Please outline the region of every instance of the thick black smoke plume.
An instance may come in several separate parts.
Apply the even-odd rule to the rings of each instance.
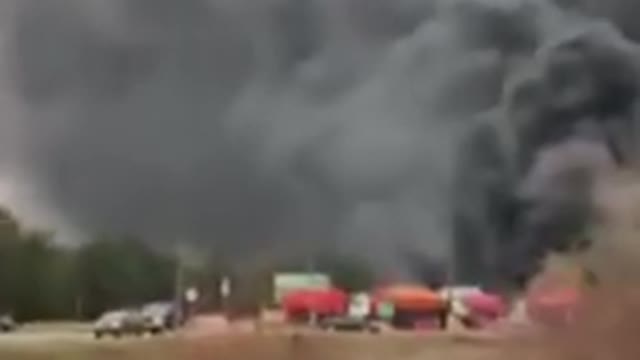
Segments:
[[[508,281],[528,278],[538,270],[538,263],[549,250],[564,251],[589,240],[587,230],[595,212],[591,198],[594,182],[601,175],[614,171],[616,166],[631,166],[636,158],[636,108],[638,100],[638,50],[636,45],[626,40],[608,23],[594,21],[581,24],[547,40],[528,54],[530,58],[522,69],[516,70],[505,88],[504,97],[498,111],[477,123],[462,151],[458,174],[461,198],[456,202],[460,207],[455,216],[456,250],[460,279],[496,285]],[[468,209],[464,198],[472,198],[475,208]],[[471,257],[469,250],[480,255]]]
[[[160,244],[183,238],[239,258],[271,251],[315,251],[336,249],[364,253],[383,271],[397,271],[399,276],[411,276],[406,259],[417,257],[439,264],[455,263],[459,281],[493,282],[533,271],[536,259],[548,249],[562,248],[581,233],[590,217],[590,186],[599,171],[632,163],[635,158],[635,105],[637,101],[637,46],[625,38],[639,35],[625,16],[626,1],[604,2],[517,0],[50,0],[16,0],[3,3],[0,32],[1,86],[0,170],[24,191],[35,192],[38,200],[63,215],[67,224],[88,231],[102,229],[137,234]]]

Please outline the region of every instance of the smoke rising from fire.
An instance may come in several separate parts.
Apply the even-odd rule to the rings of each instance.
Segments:
[[[240,257],[274,249],[297,251],[336,249],[366,253],[384,270],[406,271],[407,253],[420,254],[425,260],[438,263],[457,262],[459,279],[492,282],[499,276],[527,272],[513,264],[532,264],[544,249],[560,247],[583,228],[589,217],[590,178],[604,168],[631,163],[635,157],[635,104],[637,100],[637,48],[600,14],[617,20],[624,2],[558,4],[529,0],[374,0],[274,0],[270,1],[188,0],[22,0],[6,5],[13,15],[2,19],[2,82],[2,170],[10,176],[20,174],[46,205],[62,213],[73,226],[88,230],[105,229],[137,234],[161,244],[184,238]],[[633,35],[635,30],[622,20],[624,34]]]

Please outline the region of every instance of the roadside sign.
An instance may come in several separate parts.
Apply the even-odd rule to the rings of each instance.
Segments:
[[[365,318],[370,315],[371,305],[371,300],[369,295],[365,293],[361,294],[357,294],[353,296],[349,305],[349,315],[356,318]]]
[[[193,287],[188,289],[187,289],[185,293],[185,297],[188,303],[194,303],[198,300],[199,296],[199,293],[197,289]]]
[[[394,317],[395,311],[395,309],[393,303],[389,302],[380,302],[377,307],[377,314],[380,319],[386,320],[390,320]]]
[[[220,286],[220,293],[223,298],[225,298],[229,297],[231,291],[231,287],[229,278],[226,277],[222,279]]]
[[[325,290],[330,289],[332,285],[330,277],[326,274],[320,273],[276,273],[273,278],[274,298],[276,304],[280,304],[284,296],[293,291],[306,290]]]

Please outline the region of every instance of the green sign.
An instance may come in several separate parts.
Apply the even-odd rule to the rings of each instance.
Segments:
[[[386,320],[390,320],[394,317],[395,309],[393,303],[387,302],[382,302],[378,304],[377,309],[377,314],[380,319]]]
[[[332,286],[330,277],[328,275],[320,273],[281,273],[274,275],[274,296],[276,304],[280,304],[283,297],[287,294],[293,291],[303,290],[328,289]]]

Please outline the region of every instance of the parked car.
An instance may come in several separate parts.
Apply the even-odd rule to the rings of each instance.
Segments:
[[[146,330],[153,334],[159,334],[168,330],[174,330],[176,325],[182,325],[182,319],[175,305],[171,302],[156,302],[154,303],[149,303],[142,308],[142,314],[145,320]]]
[[[374,334],[381,332],[381,326],[368,318],[345,316],[336,316],[322,319],[319,323],[320,328],[327,331],[363,332],[366,332]]]
[[[117,338],[126,335],[135,335],[139,336],[143,335],[146,329],[145,319],[139,311],[131,310],[116,310],[107,312],[100,316],[94,325],[94,332],[95,338],[99,339],[106,335],[110,335]]]
[[[17,324],[11,315],[7,314],[0,314],[0,332],[6,333],[7,332],[11,332],[17,329]]]

